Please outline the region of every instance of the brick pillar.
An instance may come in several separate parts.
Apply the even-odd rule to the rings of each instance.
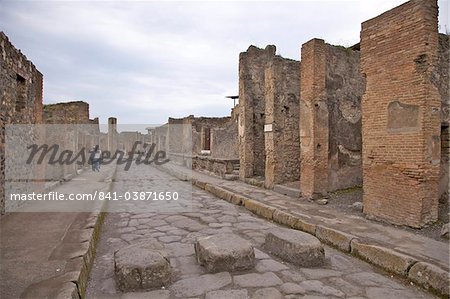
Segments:
[[[368,216],[385,220],[395,224],[421,227],[437,219],[439,166],[440,162],[440,97],[431,75],[436,65],[438,44],[437,13],[437,4],[435,0],[412,0],[362,24],[361,39],[361,68],[367,79],[366,89],[362,103],[364,211]]]
[[[326,49],[324,41],[320,39],[313,39],[302,45],[301,54],[300,99],[300,185],[303,196],[313,198],[319,195],[327,193],[328,183],[328,135],[329,135],[327,99],[326,90]]]

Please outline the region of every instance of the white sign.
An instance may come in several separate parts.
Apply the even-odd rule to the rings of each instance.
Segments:
[[[273,130],[273,124],[265,124],[264,127],[264,132],[272,132]]]

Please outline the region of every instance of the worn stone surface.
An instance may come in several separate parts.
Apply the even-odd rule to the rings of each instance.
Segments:
[[[350,252],[350,244],[351,242],[355,237],[349,234],[344,233],[330,228],[319,225],[320,226],[317,226],[315,234],[318,239],[326,243],[336,247],[343,251]]]
[[[114,259],[115,275],[118,288],[122,291],[133,291],[135,290],[157,288],[168,286],[171,278],[171,272],[169,258],[168,254],[166,253],[162,244],[154,240],[150,240],[137,243],[118,250],[114,255]]]
[[[234,276],[234,283],[242,287],[268,287],[282,284],[282,282],[278,276],[272,272],[265,272],[267,273],[259,274],[253,273]]]
[[[305,267],[323,265],[325,254],[323,246],[317,238],[309,234],[299,231],[281,228],[273,229],[267,234],[264,247],[273,254],[289,262]]]
[[[416,287],[390,277],[379,274],[376,268],[356,258],[324,245],[327,258],[325,263],[313,268],[299,267],[273,255],[263,246],[266,237],[277,225],[255,215],[243,207],[232,204],[200,189],[194,188],[190,209],[176,210],[180,203],[170,202],[175,205],[166,213],[109,213],[102,231],[103,233],[97,253],[88,288],[86,298],[114,298],[120,295],[114,279],[114,250],[128,245],[122,238],[130,233],[120,233],[119,229],[126,227],[135,227],[143,231],[132,242],[138,242],[151,238],[157,238],[159,242],[163,243],[170,257],[172,272],[172,284],[165,290],[170,292],[170,298],[204,298],[208,296],[227,294],[231,297],[235,290],[243,294],[245,289],[249,298],[296,298],[300,296],[314,298],[340,298],[342,292],[346,297],[359,296],[365,297],[366,292],[371,288],[382,286],[387,289],[395,290],[398,298],[404,298],[398,294],[408,296],[412,290],[418,297],[431,298],[428,294]],[[256,267],[245,271],[231,272],[208,273],[205,267],[199,265],[196,260],[194,245],[198,238],[231,233],[249,241],[255,249]],[[131,168],[128,172],[118,171],[116,178],[116,184],[113,191],[121,192],[125,189],[145,190],[149,185],[141,185],[135,177],[147,177],[149,181],[161,179],[170,180],[170,176],[152,167],[146,167],[142,170],[138,168]],[[225,181],[224,189],[240,191],[247,198],[256,196],[262,199],[272,191],[251,187],[243,183]],[[298,203],[288,199],[280,202],[280,194],[268,198],[267,204],[276,203],[290,208],[291,215],[313,222],[317,222],[305,212],[315,210],[302,210],[294,208]],[[180,223],[198,223],[189,230],[180,227]],[[108,240],[121,239],[113,247]],[[322,206],[320,216],[328,215]],[[177,241],[172,241],[171,236],[182,237]],[[176,181],[182,185],[190,183],[180,181]],[[316,210],[317,205],[309,204]],[[208,177],[214,181],[220,179]]]
[[[280,291],[275,288],[261,288],[257,290],[256,290],[251,299],[279,299],[283,298],[283,296]]]
[[[269,62],[265,72],[265,84],[264,88],[265,96],[265,130],[264,134],[265,142],[265,154],[266,158],[264,175],[266,188],[273,188],[275,184],[298,181],[300,177],[299,163],[300,159],[299,124],[300,70],[300,62],[293,60],[280,57],[276,57]]]
[[[239,107],[240,111],[239,116],[238,132],[239,138],[240,178],[246,178],[256,176],[263,176],[265,171],[265,146],[264,135],[265,113],[265,92],[263,87],[265,84],[265,70],[267,65],[275,56],[276,49],[274,45],[269,45],[264,49],[260,49],[254,46],[250,46],[246,52],[240,53],[239,60]]]
[[[176,296],[185,298],[188,297],[198,296],[207,292],[219,289],[230,284],[232,281],[230,274],[226,272],[214,274],[207,274],[197,277],[187,278],[176,282],[171,286],[171,290],[173,291]]]
[[[409,269],[417,260],[407,255],[399,253],[390,249],[383,247],[374,245],[370,245],[362,243],[355,239],[351,243],[351,252],[356,255],[389,271],[401,275],[406,276]]]
[[[408,273],[408,278],[417,283],[423,286],[428,289],[429,287],[439,294],[445,296],[449,296],[450,279],[448,272],[434,265],[428,263],[422,262],[418,262],[412,266]]]
[[[443,225],[441,229],[441,237],[449,239],[449,223],[447,223]]]
[[[257,201],[249,199],[244,202],[244,206],[249,210],[258,215],[270,220],[273,218],[273,213],[275,210],[273,207],[269,206]]]
[[[208,292],[205,297],[205,299],[249,299],[248,292],[245,288],[240,290],[223,290]]]
[[[221,234],[219,235],[210,236],[198,239],[195,244],[195,249],[198,262],[206,268],[208,272],[238,271],[243,270],[247,270],[253,268],[255,264],[255,254],[252,244],[248,241],[234,234]]]
[[[169,299],[170,297],[170,291],[166,290],[154,290],[156,291],[144,292],[137,292],[125,293],[119,298],[122,299]]]

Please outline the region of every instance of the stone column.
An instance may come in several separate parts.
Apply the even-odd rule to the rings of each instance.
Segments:
[[[111,118],[108,118],[108,149],[111,153],[113,155],[117,149],[118,143],[117,123],[117,119],[113,117],[109,117]]]

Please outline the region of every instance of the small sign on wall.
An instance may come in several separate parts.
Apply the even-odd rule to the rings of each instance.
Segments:
[[[273,130],[273,124],[265,124],[264,127],[264,132],[272,132]]]

